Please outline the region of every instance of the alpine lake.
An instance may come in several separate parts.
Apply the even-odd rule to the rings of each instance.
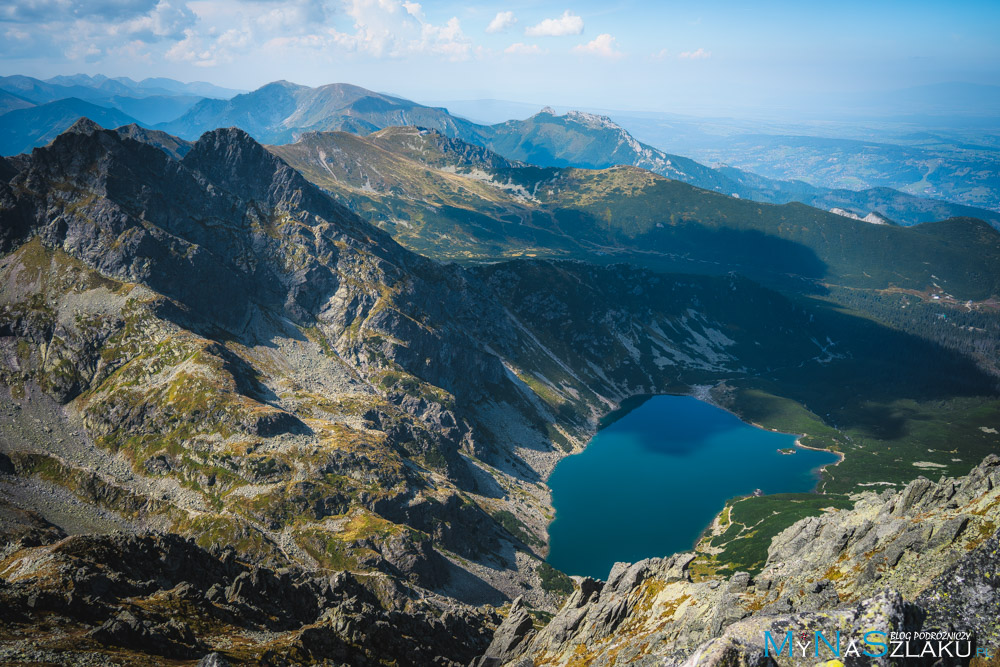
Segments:
[[[690,396],[657,395],[653,396],[600,430],[582,453],[560,460],[548,479],[557,518],[551,523],[549,564],[568,574],[605,579],[615,562],[667,556],[691,549],[730,498],[754,494],[807,492],[816,488],[820,467],[837,462],[836,454],[798,447],[794,435],[772,432],[747,424],[733,414]]]

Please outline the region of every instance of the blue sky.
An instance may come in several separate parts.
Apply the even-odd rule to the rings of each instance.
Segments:
[[[664,2],[565,0],[557,2],[470,3],[397,0],[32,0],[15,0],[0,7],[0,62],[3,74],[20,73],[43,77],[81,72],[133,77],[164,76],[250,89],[277,78],[312,85],[342,81],[423,100],[494,98],[547,104],[664,111],[794,104],[803,96],[834,93],[858,93],[949,81],[1000,85],[1000,2],[754,2],[744,1]]]

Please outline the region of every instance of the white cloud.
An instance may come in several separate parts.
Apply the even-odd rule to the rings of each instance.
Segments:
[[[694,51],[681,52],[677,57],[681,59],[691,60],[706,59],[711,56],[711,52],[707,51],[702,48],[699,48]]]
[[[328,23],[333,14],[333,10],[324,2],[317,0],[301,0],[297,2],[284,2],[267,8],[270,3],[261,3],[262,12],[251,18],[257,29],[266,32],[275,32],[300,34],[311,32],[315,32],[318,27]],[[222,25],[231,24],[236,15],[237,11],[231,11],[228,16],[220,17],[216,19]],[[250,12],[245,10],[244,16],[249,16]]]
[[[66,56],[72,60],[82,60],[88,62],[93,62],[99,57],[102,52],[95,44],[83,42],[75,42],[70,45],[66,52]]]
[[[388,56],[395,57],[418,54],[432,54],[441,55],[453,60],[468,58],[472,50],[472,42],[463,34],[458,18],[454,17],[442,25],[434,25],[425,20],[419,4],[394,0],[348,0],[345,11],[354,21],[354,33],[341,32],[331,28],[328,32],[332,43],[345,49],[369,54],[378,57]]]
[[[617,44],[615,38],[611,35],[606,33],[599,35],[593,40],[585,44],[581,44],[574,47],[573,51],[577,53],[597,55],[602,57],[614,59],[622,57],[623,53],[617,49]]]
[[[189,62],[200,67],[210,67],[223,63],[232,62],[237,53],[249,45],[252,39],[252,34],[245,29],[232,28],[217,35],[212,35],[208,40],[192,30],[186,30],[184,39],[170,46],[165,55],[167,59],[178,62]]]
[[[109,22],[118,21],[142,15],[154,8],[157,0],[115,0],[107,1],[85,0],[15,0],[0,8],[0,21],[32,23],[47,22],[65,22],[77,19],[96,19]]]
[[[422,7],[419,3],[404,1],[402,4],[407,13],[414,17],[418,19],[422,19],[423,17]]]
[[[502,12],[498,12],[494,18],[486,28],[486,33],[499,33],[504,31],[516,24],[517,20],[512,11],[506,11]]]
[[[518,42],[511,45],[504,49],[504,53],[518,55],[539,55],[545,52],[536,44],[526,44]]]
[[[582,33],[584,28],[584,24],[583,20],[580,16],[572,14],[568,9],[558,18],[549,18],[545,19],[536,25],[528,27],[524,33],[529,36],[557,36],[578,35]]]
[[[378,58],[398,58],[422,55],[454,60],[482,57],[483,52],[464,33],[457,17],[441,22],[428,20],[420,3],[413,0],[15,0],[12,4],[0,3],[0,57],[51,54],[87,61],[113,60],[130,62],[164,60],[208,67],[233,62],[252,54],[267,53],[269,58],[293,57],[328,62],[341,57],[345,52]]]
[[[159,39],[174,39],[179,40],[184,37],[184,31],[194,26],[196,22],[196,17],[190,9],[182,3],[172,3],[165,0],[160,0],[148,14],[127,20],[119,24],[109,26],[110,35],[122,35],[149,42]]]
[[[660,61],[664,60],[670,56],[669,50],[665,48],[651,54],[650,55],[650,59],[656,61]]]
[[[49,57],[57,53],[71,60],[97,62],[110,55],[130,53],[132,62],[156,49],[155,44],[175,42],[185,39],[185,32],[197,24],[198,18],[184,0],[32,0],[24,2],[16,2],[0,8],[0,23],[11,22],[17,32],[0,41],[0,56],[43,54]]]

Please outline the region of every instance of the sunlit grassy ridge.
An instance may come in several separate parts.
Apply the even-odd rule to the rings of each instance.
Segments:
[[[1000,258],[1000,234],[979,220],[957,219],[909,228],[853,220],[799,204],[773,205],[752,202],[700,189],[632,166],[595,170],[535,167],[505,160],[483,149],[416,128],[390,128],[363,138],[341,133],[313,133],[294,144],[270,148],[313,181],[377,223],[413,249],[441,259],[475,261],[518,256],[574,257],[593,261],[624,260],[659,269],[719,273],[732,269],[769,282],[802,280],[858,287],[923,289],[935,285],[960,299],[983,299],[1000,292],[1000,278],[994,268]]]

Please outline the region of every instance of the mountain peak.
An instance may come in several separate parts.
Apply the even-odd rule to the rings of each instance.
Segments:
[[[193,145],[182,162],[207,175],[227,172],[241,177],[244,185],[249,185],[263,179],[270,179],[278,159],[268,152],[245,131],[236,127],[226,127],[205,132]],[[240,177],[235,182],[240,183]]]
[[[582,111],[570,110],[565,115],[565,119],[576,121],[589,127],[622,130],[621,127],[607,116]]]
[[[90,135],[96,132],[102,131],[104,128],[92,120],[82,115],[78,120],[74,122],[71,126],[64,131],[63,134],[75,134]]]
[[[282,80],[273,81],[258,88],[255,92],[268,89],[281,88],[288,90],[295,90],[307,88],[307,86],[305,86],[282,79]]]
[[[562,122],[573,122],[594,129],[609,129],[617,131],[625,131],[607,116],[581,111],[573,110],[568,111],[562,116],[558,115],[554,109],[549,106],[544,106],[534,117],[545,116],[549,116]]]
[[[239,127],[231,126],[229,127],[223,127],[208,131],[202,134],[197,143],[207,142],[224,143],[244,143],[248,144],[259,145],[257,141],[248,133]]]
[[[180,160],[189,152],[193,144],[158,130],[151,130],[133,123],[116,128],[116,132],[120,137],[127,138],[156,147],[175,159]]]
[[[206,132],[193,144],[181,160],[182,165],[198,172],[211,181],[246,201],[257,200],[281,207],[293,206],[308,209],[329,221],[349,219],[346,210],[324,195],[279,157],[267,150],[244,130],[230,126]]]

